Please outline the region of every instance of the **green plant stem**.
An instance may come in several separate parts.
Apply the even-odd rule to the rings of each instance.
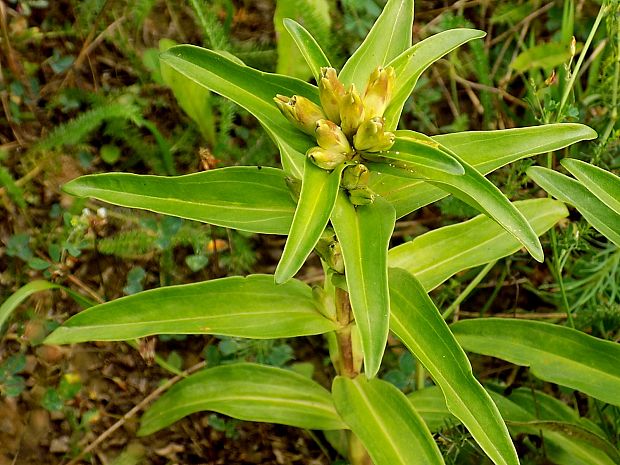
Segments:
[[[605,2],[602,4],[593,26],[587,38],[571,76],[562,96],[558,110],[556,120],[557,120],[562,113],[575,82],[577,76],[596,32],[607,10],[607,3]]]
[[[420,361],[416,357],[415,378],[415,390],[421,390],[425,388],[426,370]]]
[[[455,310],[469,295],[477,286],[493,267],[497,263],[497,259],[493,261],[488,263],[484,267],[468,285],[465,289],[452,303],[443,313],[442,316],[446,320]]]
[[[356,366],[355,361],[354,347],[351,334],[353,317],[348,292],[339,288],[335,288],[335,299],[337,320],[343,328],[336,332],[340,357],[340,375],[353,378],[359,374],[359,370]]]

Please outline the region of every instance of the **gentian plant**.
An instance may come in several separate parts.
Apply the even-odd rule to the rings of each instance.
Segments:
[[[464,43],[484,36],[484,32],[471,29],[452,29],[412,45],[413,0],[390,0],[365,40],[338,72],[310,34],[297,22],[287,19],[284,24],[313,73],[317,86],[295,78],[258,71],[225,53],[188,45],[174,46],[161,56],[163,74],[174,79],[185,79],[228,98],[253,113],[278,147],[283,169],[255,166],[233,166],[173,178],[112,173],[79,177],[63,187],[66,192],[127,207],[138,208],[254,233],[289,235],[274,275],[230,277],[151,290],[92,307],[74,316],[49,336],[47,343],[62,344],[94,340],[127,340],[157,334],[210,334],[263,339],[325,334],[336,375],[330,390],[288,369],[245,363],[209,367],[180,381],[153,405],[142,418],[140,434],[150,434],[191,413],[208,409],[244,420],[271,422],[324,431],[327,438],[344,437],[349,461],[354,465],[438,464],[445,463],[431,434],[410,400],[393,385],[377,378],[390,330],[414,354],[440,388],[450,413],[460,421],[496,465],[516,465],[518,458],[505,423],[490,396],[474,377],[467,357],[427,293],[458,271],[490,262],[524,248],[538,261],[544,260],[539,236],[568,214],[563,203],[546,197],[512,203],[484,175],[510,162],[596,137],[595,132],[582,124],[561,124],[483,132],[464,132],[431,137],[398,127],[399,117],[421,74],[435,61]],[[389,250],[395,220],[448,195],[454,195],[482,213],[470,221],[432,231]],[[314,289],[294,277],[314,249],[324,268],[324,284]]]

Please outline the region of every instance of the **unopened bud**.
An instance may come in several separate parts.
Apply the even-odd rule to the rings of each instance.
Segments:
[[[323,119],[317,121],[315,133],[318,144],[325,150],[339,152],[347,154],[353,151],[352,150],[346,136],[340,127],[336,124],[329,120]]]
[[[393,133],[389,132],[384,132],[384,121],[382,117],[374,117],[361,125],[353,138],[353,142],[356,149],[361,151],[376,152],[390,149],[394,143],[395,137]]]
[[[341,127],[343,131],[347,136],[353,136],[362,122],[364,121],[365,115],[364,105],[353,83],[341,100],[340,109]]]
[[[329,119],[338,125],[340,122],[340,103],[345,93],[344,87],[338,79],[336,71],[334,68],[326,67],[321,69],[321,77],[318,83],[320,100],[324,111]]]
[[[370,173],[368,169],[364,164],[358,164],[353,166],[348,166],[343,172],[341,184],[342,187],[348,190],[352,190],[361,187],[365,186],[368,184]]]
[[[321,119],[325,119],[325,115],[320,107],[305,97],[297,96],[290,98],[279,94],[273,99],[284,116],[292,123],[300,129],[310,135],[314,135],[317,121]]]
[[[366,118],[370,118],[378,116],[382,116],[389,103],[392,95],[392,91],[395,78],[395,72],[393,67],[382,68],[378,67],[371,75],[365,90],[363,100],[366,114]]]
[[[326,150],[321,147],[314,147],[307,151],[307,155],[315,165],[323,169],[328,170],[332,170],[338,166],[346,160],[346,155],[343,153]]]
[[[375,198],[375,195],[368,187],[364,186],[349,191],[349,198],[350,202],[354,205],[359,206],[367,205],[373,203]]]
[[[574,57],[576,54],[576,40],[575,36],[573,36],[570,43],[570,51],[571,57]]]
[[[335,241],[329,244],[328,249],[328,257],[327,264],[334,270],[339,273],[343,274],[345,269],[341,246],[339,242]]]

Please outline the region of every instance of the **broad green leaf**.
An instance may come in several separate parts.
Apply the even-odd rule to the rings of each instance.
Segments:
[[[319,313],[310,287],[299,281],[293,280],[281,285],[275,285],[272,275],[251,275],[247,277],[228,277],[199,283],[165,287],[143,292],[92,307],[72,317],[46,339],[46,343],[62,344],[96,340],[124,340],[144,337],[155,334],[211,334],[260,339],[281,338],[324,333],[336,329],[336,325]]]
[[[423,389],[414,391],[406,396],[416,411],[422,418],[431,432],[437,432],[451,425],[459,423],[459,421],[451,414],[446,405],[445,399],[443,394],[438,386],[431,386]]]
[[[419,179],[429,173],[438,171],[456,175],[462,175],[466,172],[460,162],[451,155],[440,148],[438,144],[428,137],[421,137],[411,138],[409,134],[403,134],[405,137],[400,137],[401,131],[396,132],[397,137],[395,142],[391,149],[387,151],[380,152],[380,156],[392,160],[404,163],[404,168],[396,171],[405,171],[405,176],[415,176]]]
[[[0,330],[16,308],[30,296],[38,292],[49,290],[61,289],[68,293],[75,301],[84,307],[88,307],[92,304],[88,300],[72,290],[60,285],[43,280],[35,280],[21,287],[7,298],[0,306]]]
[[[486,33],[482,31],[471,29],[457,28],[438,33],[412,46],[389,63],[395,69],[396,77],[392,99],[384,115],[388,130],[396,129],[404,104],[413,91],[419,78],[426,69],[443,56],[471,40],[484,37]]]
[[[292,19],[286,18],[282,23],[294,41],[299,51],[302,54],[316,81],[319,82],[321,75],[321,67],[331,67],[330,62],[317,42],[311,34],[301,25]],[[277,46],[280,46],[280,38]],[[293,50],[289,52],[295,53]],[[279,5],[283,2],[278,2]],[[279,54],[280,60],[281,55]]]
[[[544,380],[573,388],[611,404],[620,405],[620,345],[590,336],[582,332],[566,327],[535,321],[494,318],[484,319],[464,320],[450,326],[458,341],[466,350],[496,357],[521,366],[529,366],[532,374]]]
[[[390,306],[389,300],[387,270],[387,252],[395,221],[394,210],[389,204],[379,197],[370,205],[354,207],[342,191],[338,196],[331,220],[341,245],[345,267],[346,278],[353,312],[360,333],[362,349],[364,354],[364,370],[368,378],[374,377],[379,369],[388,335]]]
[[[530,69],[541,68],[546,70],[550,70],[565,63],[570,59],[571,55],[569,44],[557,42],[550,42],[533,46],[521,53],[512,61],[510,65],[515,71],[523,73]],[[578,44],[580,50],[583,44]]]
[[[374,465],[419,465],[444,464],[441,454],[426,425],[402,392],[389,383],[378,379],[368,380],[362,376],[352,379],[339,376],[335,379],[332,387],[334,403],[339,414],[361,441],[368,452]]]
[[[591,192],[608,207],[620,215],[620,177],[619,177],[608,171],[582,161],[574,159],[564,159],[560,163],[572,174]]]
[[[493,131],[484,131],[462,132],[431,137],[456,154],[483,174],[487,174],[502,166],[526,157],[563,148],[576,142],[595,138],[597,133],[585,125],[566,123]],[[399,218],[426,205],[436,201],[448,195],[445,191],[423,182],[373,172],[371,176],[371,188],[392,203]]]
[[[206,369],[190,376],[176,384],[151,406],[142,418],[138,435],[147,435],[159,430],[192,413],[203,411],[213,411],[242,420],[275,423],[310,429],[345,429],[346,427],[336,412],[330,393],[314,381],[292,371],[279,368],[247,363],[239,363]]]
[[[427,291],[430,291],[453,275],[460,271],[491,262],[510,255],[518,251],[522,246],[517,240],[494,221],[484,215],[480,215],[470,220],[433,230],[417,237],[411,241],[390,249],[388,256],[390,267],[402,268],[414,275]],[[568,211],[563,203],[552,199],[543,198],[514,202],[514,205],[524,216],[538,235],[542,235],[561,219],[568,216]]]
[[[528,389],[526,395],[505,397],[491,391],[489,393],[505,419],[513,435],[526,434],[539,435],[543,434],[545,445],[544,452],[551,461],[559,465],[612,465],[618,462],[611,458],[617,453],[614,447],[601,437],[579,425],[577,421],[570,423],[563,421],[558,421],[558,414],[550,416],[555,419],[551,421],[540,420],[540,412],[545,408],[546,400],[543,393]],[[536,405],[525,405],[520,402],[531,396],[535,391]]]
[[[216,142],[215,125],[215,117],[211,102],[210,91],[162,62],[160,66],[162,78],[166,85],[170,87],[178,103],[185,113],[195,122],[203,136],[209,145],[214,146]]]
[[[311,138],[294,127],[281,113],[273,101],[277,93],[288,96],[301,95],[319,104],[318,92],[317,88],[300,80],[280,75],[261,72],[233,61],[220,54],[207,49],[189,45],[179,45],[171,48],[162,54],[159,60],[200,85],[233,101],[252,113],[260,122],[282,152],[282,162],[286,171],[300,178],[303,167],[304,154],[313,144]]]
[[[460,176],[440,171],[428,170],[421,174],[429,178],[424,181],[434,185],[446,191],[485,214],[494,220],[521,242],[535,259],[541,262],[544,257],[542,247],[536,234],[523,216],[510,202],[496,186],[488,180],[473,167],[460,159],[456,154],[452,154],[460,163],[466,172]]]
[[[143,209],[184,218],[256,233],[287,234],[296,208],[285,181],[286,176],[282,170],[264,167],[228,167],[177,177],[165,177],[119,173],[112,173],[82,176],[64,185],[63,190],[70,194],[83,197],[92,197],[120,206]]]
[[[370,74],[379,66],[385,66],[404,51],[411,47],[414,0],[389,0],[369,33],[363,42],[345,64],[339,75],[341,82],[347,87],[354,83],[359,92],[363,92]]]
[[[275,282],[280,283],[287,281],[297,273],[317,243],[328,222],[339,191],[340,178],[344,164],[330,172],[315,166],[308,158],[305,164],[303,181],[299,201],[285,247],[282,256],[275,273]]]
[[[546,168],[535,166],[527,170],[528,176],[549,193],[558,199],[574,206],[592,226],[614,243],[620,247],[620,215],[610,208],[579,182],[560,173]]]
[[[448,408],[467,428],[480,446],[496,465],[518,465],[519,461],[505,425],[495,405],[486,392],[473,376],[469,361],[435,306],[420,283],[407,271],[396,268],[390,268],[389,275],[391,306],[390,328],[405,345],[423,364],[444,394]]]

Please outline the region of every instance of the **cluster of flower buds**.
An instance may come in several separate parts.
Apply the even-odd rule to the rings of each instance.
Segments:
[[[321,236],[315,248],[315,249],[323,261],[332,269],[338,273],[343,274],[344,272],[344,262],[342,254],[342,250],[333,229],[329,227],[327,227]]]
[[[374,201],[375,195],[368,187],[370,173],[367,167],[361,163],[349,166],[343,171],[341,186],[348,191],[351,203],[355,205],[366,205],[371,203]]]
[[[310,148],[306,154],[315,165],[326,170],[333,170],[344,162],[363,159],[366,152],[370,154],[391,149],[395,139],[394,133],[385,131],[385,122],[383,115],[391,99],[395,77],[394,69],[378,67],[371,75],[362,95],[359,94],[353,83],[347,90],[340,81],[334,68],[321,68],[321,74],[318,84],[321,107],[305,97],[297,96],[289,97],[278,95],[274,99],[278,107],[285,117],[304,132],[316,138],[317,146]],[[366,185],[367,181],[355,187],[348,187],[343,179],[343,187],[349,191],[351,202],[357,205],[364,205],[374,201],[374,195]],[[368,177],[367,168],[362,165],[357,165],[366,172],[358,173],[361,178]],[[353,172],[348,167],[349,176],[353,176]]]

